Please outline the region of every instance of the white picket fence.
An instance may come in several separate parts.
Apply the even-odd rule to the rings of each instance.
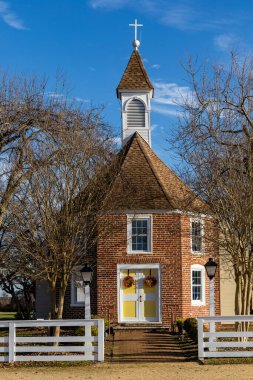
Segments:
[[[230,327],[230,330],[227,329],[230,324],[235,325],[236,322],[246,322],[253,323],[253,315],[248,316],[232,316],[202,317],[198,317],[198,356],[199,360],[204,360],[205,358],[226,357],[253,357],[253,331],[244,332],[234,331],[236,330]],[[219,326],[218,332],[217,330],[217,323],[222,324],[226,323],[224,330]],[[209,331],[203,331],[209,327]],[[245,338],[245,341],[242,339]]]
[[[35,361],[82,361],[84,360],[99,361],[104,361],[104,319],[78,320],[42,320],[10,321],[0,321],[0,362]],[[67,331],[62,329],[63,332],[60,337],[40,336],[39,333],[39,328],[48,328],[58,326],[62,328],[72,328],[85,327],[85,335],[81,336],[70,335],[66,336],[63,334]],[[98,336],[91,336],[91,326],[97,326],[98,330]],[[58,341],[59,345],[55,346],[51,344]]]

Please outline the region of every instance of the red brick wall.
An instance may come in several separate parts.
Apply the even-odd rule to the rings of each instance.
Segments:
[[[123,214],[111,215],[104,216],[101,220],[101,225],[107,225],[107,233],[99,239],[97,250],[97,313],[102,316],[106,316],[110,304],[113,311],[113,318],[116,323],[118,321],[117,308],[117,264],[129,263],[130,264],[139,263],[137,264],[157,263],[161,264],[162,287],[162,321],[165,326],[171,323],[171,309],[175,310],[176,316],[181,317],[204,315],[209,314],[209,281],[206,277],[206,305],[201,307],[191,306],[191,265],[195,263],[203,265],[207,261],[208,257],[218,257],[218,248],[214,236],[217,236],[217,232],[211,219],[205,218],[204,224],[205,232],[205,255],[198,255],[191,253],[190,240],[190,217],[179,214],[174,214],[159,213],[153,215],[152,254],[135,254],[127,255],[127,216]],[[216,313],[220,314],[219,285],[219,273],[217,273],[216,280]]]
[[[182,292],[183,296],[182,303],[182,318],[201,316],[202,315],[209,315],[209,279],[205,273],[205,306],[192,306],[190,300],[191,302],[191,265],[196,264],[204,265],[210,257],[214,258],[217,263],[219,263],[218,250],[218,231],[212,219],[204,218],[204,254],[191,253],[190,243],[191,245],[190,236],[190,218],[187,216],[181,216],[181,226],[182,256]],[[215,304],[216,314],[220,314],[220,298],[219,275],[219,270],[217,270],[215,280]]]

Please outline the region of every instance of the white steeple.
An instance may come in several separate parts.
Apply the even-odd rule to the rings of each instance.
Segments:
[[[137,28],[144,25],[138,23],[135,19],[135,24],[128,24],[135,27],[135,39],[133,43],[134,51],[133,51],[127,66],[119,84],[117,88],[117,96],[121,99],[122,119],[122,145],[124,145],[133,134],[137,131],[144,139],[151,147],[150,106],[150,101],[153,96],[154,90],[153,86],[147,74],[138,50],[140,43],[137,38]]]

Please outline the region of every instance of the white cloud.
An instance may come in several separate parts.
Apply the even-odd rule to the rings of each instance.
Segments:
[[[51,91],[47,93],[46,94],[46,95],[52,98],[58,98],[56,99],[60,98],[64,98],[62,97],[65,95],[54,92],[51,92]]]
[[[179,29],[189,29],[192,24],[192,21],[198,17],[197,13],[188,7],[187,7],[183,5],[176,5],[178,6],[171,7],[166,11],[164,16],[162,16],[161,20],[164,24],[168,25],[173,26]]]
[[[126,0],[91,0],[90,3],[91,7],[95,9],[102,8],[112,9],[116,9],[124,7],[126,4]]]
[[[178,84],[174,83],[158,82],[154,82],[155,93],[155,97],[154,102],[165,105],[172,105],[174,106],[182,104],[183,101],[191,95],[191,91],[190,91],[189,87],[183,86],[179,86]]]
[[[116,10],[117,9],[129,8],[135,11],[143,10],[142,12],[152,17],[162,24],[182,30],[218,30],[223,26],[239,22],[237,18],[226,15],[226,17],[219,16],[214,12],[212,8],[201,8],[200,6],[196,6],[195,2],[191,1],[178,0],[175,4],[166,0],[139,0],[138,2],[134,0],[90,0],[89,3],[93,9]]]
[[[238,40],[235,36],[233,36],[230,34],[222,34],[220,35],[215,37],[214,39],[214,43],[215,45],[219,50],[227,52],[227,51],[231,51],[233,48],[233,47]]]
[[[65,94],[58,93],[56,92],[50,91],[44,94],[50,98],[56,99],[60,101],[61,102],[65,102],[65,101],[69,102],[73,102],[74,101],[80,103],[89,103],[90,101],[89,99],[85,99],[80,97],[67,98]]]
[[[172,108],[162,106],[158,106],[154,105],[152,107],[152,111],[156,113],[163,114],[163,115],[178,116],[180,114],[180,110],[175,108],[174,109]]]
[[[23,30],[27,29],[24,25],[22,20],[14,13],[10,10],[9,5],[8,3],[4,1],[0,1],[0,19],[1,17],[3,21],[11,27],[19,30]]]
[[[50,91],[45,94],[48,96],[50,97],[48,98],[54,98],[56,99],[63,98],[63,94],[59,94],[56,92],[55,92]]]
[[[159,69],[160,67],[160,65],[158,64],[155,64],[151,65],[151,68],[155,69]]]
[[[151,127],[151,131],[154,131],[158,126],[158,124],[152,124]]]
[[[74,97],[74,99],[76,102],[85,103],[89,103],[90,101],[90,99],[86,99],[79,97]]]
[[[183,86],[179,86],[178,84],[174,83],[158,82],[154,82],[155,93],[155,97],[153,103],[152,110],[155,112],[168,115],[178,116],[180,112],[180,105],[187,99],[189,100],[193,96],[191,91],[189,87]]]
[[[115,137],[112,139],[113,141],[118,147],[121,146],[122,142],[121,137],[117,137],[119,136]]]

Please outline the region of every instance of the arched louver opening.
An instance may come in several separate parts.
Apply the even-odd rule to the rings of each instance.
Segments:
[[[129,103],[127,107],[127,128],[144,128],[145,126],[145,107],[143,103],[139,100],[138,99],[134,99],[129,102]]]

